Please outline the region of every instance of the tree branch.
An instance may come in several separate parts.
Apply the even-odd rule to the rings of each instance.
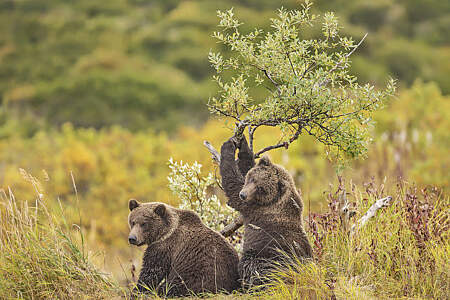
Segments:
[[[283,147],[288,147],[289,143],[287,142],[283,142],[278,144],[266,147],[261,150],[255,154],[255,158],[259,158],[262,153],[275,149]]]
[[[268,79],[273,83],[276,88],[278,92],[279,96],[281,96],[281,91],[279,87],[280,84],[278,83],[274,80],[272,78],[268,72],[268,71],[264,69],[262,70]]]
[[[212,105],[208,103],[207,106],[216,112],[226,117],[229,117],[235,119],[237,121],[241,122],[241,121],[237,116],[229,114],[218,108],[216,107],[218,106]]]
[[[284,142],[274,145],[266,147],[261,150],[254,155],[255,158],[259,158],[262,153],[275,149],[279,148],[284,147],[287,149],[288,149],[289,145],[298,138],[301,132],[302,128],[301,126],[300,128],[298,128],[294,135],[289,139],[289,141]]]
[[[239,215],[239,217],[233,220],[233,222],[224,227],[220,232],[224,237],[228,237],[230,236],[238,229],[243,225],[243,219],[242,215]]]
[[[390,205],[393,198],[391,196],[387,196],[387,197],[377,200],[367,211],[358,221],[357,223],[353,225],[351,229],[351,233],[355,232],[366,224],[370,218],[374,217],[377,211]]]
[[[364,36],[356,46],[339,61],[328,73],[329,74],[330,74],[336,70],[344,61],[346,59],[353,54],[356,50],[362,43],[365,39],[367,37],[368,33],[367,32]],[[329,83],[330,79],[326,79],[319,84],[318,87],[320,87],[324,86]]]
[[[316,62],[314,61],[313,63],[312,61],[310,65],[309,63],[309,65],[304,71],[299,79],[300,80],[304,78],[306,74],[316,66]]]
[[[212,159],[218,164],[220,164],[220,155],[218,151],[207,141],[205,140],[203,143],[204,145],[212,155]]]
[[[250,125],[246,120],[244,120],[237,123],[236,122],[236,126],[235,130],[234,135],[239,141],[241,139],[243,134],[246,127]]]
[[[220,232],[224,237],[228,237],[230,236],[238,229],[243,225],[243,219],[241,215],[238,216],[240,217],[235,218],[232,222],[223,228]],[[220,155],[218,151],[207,141],[205,140],[203,143],[204,145],[212,155],[212,159],[218,164],[220,164]]]
[[[249,126],[249,146],[251,151],[253,152],[253,145],[254,137],[254,133],[256,130],[260,125],[257,125],[253,126]]]

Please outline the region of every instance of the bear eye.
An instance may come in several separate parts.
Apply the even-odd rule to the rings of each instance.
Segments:
[[[135,222],[134,221],[132,222],[131,223],[132,228],[134,225],[135,227]]]

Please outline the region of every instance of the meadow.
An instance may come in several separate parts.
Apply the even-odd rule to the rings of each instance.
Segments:
[[[289,269],[281,268],[271,276],[272,281],[264,291],[257,291],[252,294],[204,295],[216,299],[347,299],[402,298],[444,299],[449,294],[449,231],[450,227],[449,198],[438,189],[429,187],[421,189],[410,183],[398,180],[397,185],[389,189],[372,181],[363,186],[358,186],[352,182],[345,183],[341,178],[335,190],[330,190],[326,196],[327,209],[321,213],[309,212],[305,219],[306,228],[314,250],[314,261],[306,264],[296,261]],[[0,243],[1,254],[0,283],[0,296],[5,299],[45,299],[49,298],[70,299],[117,299],[130,297],[128,287],[135,281],[136,269],[127,263],[121,264],[122,273],[112,275],[105,272],[98,260],[111,260],[113,251],[96,252],[97,244],[89,235],[93,231],[68,222],[66,218],[67,209],[59,201],[59,208],[50,208],[45,194],[37,193],[33,202],[16,200],[13,191],[2,191]],[[351,233],[344,229],[339,206],[341,197],[348,197],[350,205],[356,216],[349,222],[354,223],[376,200],[386,195],[393,197],[393,204],[386,208],[363,227]],[[34,179],[29,183],[36,188],[37,183]],[[79,224],[83,223],[79,214]]]
[[[445,154],[448,148],[448,110],[438,108],[449,104],[448,97],[441,95],[436,85],[417,82],[410,90],[403,91],[385,110],[378,113],[374,142],[366,159],[349,164],[339,173],[344,183],[338,181],[336,166],[325,159],[325,149],[305,136],[288,151],[279,150],[271,153],[271,157],[288,168],[302,192],[305,208],[305,224],[316,254],[316,261],[312,264],[281,272],[263,297],[278,299],[315,294],[320,299],[331,298],[413,297],[442,299],[449,291],[449,233],[448,158]],[[132,284],[139,269],[142,250],[127,245],[127,200],[133,197],[143,201],[162,201],[178,207],[181,201],[168,188],[168,157],[191,164],[196,160],[202,164],[201,176],[219,173],[202,142],[205,138],[218,147],[231,133],[220,120],[207,122],[199,131],[188,127],[179,129],[175,137],[153,132],[133,133],[118,127],[106,130],[78,129],[66,124],[60,131],[37,133],[32,139],[12,138],[2,145],[3,173],[9,184],[2,189],[1,274],[0,289],[4,298],[44,298],[48,297],[71,298],[93,298],[126,295],[125,286]],[[387,195],[394,197],[393,205],[383,210],[358,233],[350,237],[341,228],[335,201],[344,186],[357,215],[350,222],[355,222],[375,200]],[[264,144],[277,136],[268,129],[257,142]],[[431,97],[437,108],[425,110]],[[215,193],[223,202],[224,194],[219,190]]]

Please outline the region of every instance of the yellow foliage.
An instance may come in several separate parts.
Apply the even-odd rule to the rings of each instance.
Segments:
[[[190,163],[197,161],[203,165],[202,172],[214,172],[219,173],[203,143],[207,139],[218,151],[223,142],[232,135],[232,130],[221,120],[210,120],[200,128],[182,127],[172,136],[148,130],[134,133],[119,127],[98,130],[90,129],[77,129],[68,123],[59,131],[39,132],[31,138],[11,137],[0,141],[0,189],[12,188],[18,199],[34,199],[37,191],[20,175],[19,168],[24,169],[38,180],[42,191],[50,205],[59,206],[57,199],[66,207],[78,209],[80,213],[70,212],[67,217],[71,223],[79,223],[79,215],[83,216],[81,223],[83,228],[90,230],[89,236],[95,236],[95,249],[113,249],[121,257],[129,257],[129,247],[127,243],[127,200],[134,197],[142,201],[160,201],[175,205],[180,202],[172,195],[167,186],[168,167],[167,162],[170,157]],[[377,125],[373,144],[366,160],[353,162],[343,173],[344,177],[358,184],[366,182],[373,176],[377,182],[384,183],[387,190],[400,176],[421,186],[433,184],[448,192],[450,177],[448,170],[450,166],[448,153],[450,120],[449,97],[441,95],[435,85],[418,83],[411,90],[403,91],[391,106],[376,115]],[[326,147],[316,142],[310,136],[302,135],[297,142],[292,144],[288,151],[281,149],[269,152],[271,159],[289,169],[302,193],[305,203],[305,213],[326,209],[327,205],[324,194],[329,184],[336,181],[335,167],[326,158]],[[260,128],[255,134],[255,150],[279,141],[279,132],[269,128]]]
[[[35,90],[34,86],[30,85],[21,85],[23,86],[18,86],[6,92],[4,96],[6,102],[18,102],[26,100],[32,99],[35,94]]]

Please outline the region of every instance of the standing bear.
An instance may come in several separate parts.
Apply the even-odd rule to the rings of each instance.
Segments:
[[[302,260],[312,257],[312,250],[303,227],[302,215],[303,203],[301,198],[295,187],[292,176],[282,167],[272,163],[267,156],[263,156],[255,166],[254,155],[249,148],[244,136],[239,142],[233,137],[223,144],[221,148],[220,171],[223,186],[229,205],[241,213],[244,223],[243,254],[239,264],[239,271],[244,289],[264,284],[267,280],[267,276],[273,268],[275,263],[285,263],[287,257],[293,257]],[[237,161],[235,159],[235,149],[239,149]]]
[[[136,289],[140,292],[154,290],[161,296],[174,297],[187,295],[191,293],[204,293],[230,292],[239,288],[238,263],[238,255],[232,246],[218,233],[210,229],[203,224],[197,214],[187,210],[177,209],[166,204],[157,202],[149,203],[139,203],[132,198],[129,202],[130,213],[128,219],[130,228],[129,243],[138,246],[147,245]]]

